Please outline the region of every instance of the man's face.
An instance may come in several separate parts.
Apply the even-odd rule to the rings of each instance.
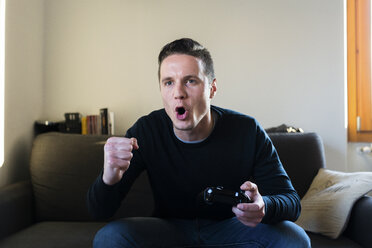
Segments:
[[[201,60],[193,56],[182,54],[175,54],[169,56],[163,60],[160,69],[160,89],[164,107],[173,124],[176,135],[181,138],[187,140],[193,140],[209,134],[210,128],[212,123],[210,111],[210,102],[216,91],[216,83],[214,79],[210,84],[208,77],[205,73],[203,64]]]

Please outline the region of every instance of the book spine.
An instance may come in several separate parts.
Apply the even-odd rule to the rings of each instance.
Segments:
[[[81,126],[82,134],[85,135],[87,134],[87,117],[82,117],[81,120]]]
[[[109,135],[114,135],[114,112],[110,112],[109,115]]]
[[[102,133],[101,128],[101,122],[100,115],[96,115],[95,118],[95,125],[96,129],[95,130],[95,134],[98,135]]]
[[[87,132],[88,134],[92,134],[92,129],[93,131],[92,124],[93,124],[92,117],[90,114],[88,117],[87,115],[87,121],[88,121],[87,125],[88,129]]]
[[[101,126],[100,124],[101,128],[101,134],[105,135],[109,134],[108,117],[108,109],[106,108],[102,108],[104,109],[100,109],[100,116]]]
[[[94,114],[92,117],[92,133],[90,134],[94,134],[92,135],[96,134],[96,119]]]
[[[87,134],[91,134],[89,132],[90,128],[89,130],[90,124],[90,117],[88,116],[86,116],[86,123],[87,121],[86,125],[87,129]]]

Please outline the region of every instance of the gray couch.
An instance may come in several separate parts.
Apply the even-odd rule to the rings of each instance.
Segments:
[[[90,247],[96,231],[106,223],[92,221],[86,209],[86,192],[102,168],[103,160],[103,146],[100,142],[106,140],[108,136],[86,136],[74,134],[46,133],[36,137],[34,142],[30,162],[30,180],[10,185],[0,190],[0,247],[35,247],[39,248],[48,247]],[[292,180],[294,186],[301,197],[305,194],[318,170],[325,165],[323,145],[319,136],[314,133],[296,134],[286,134],[274,133],[269,135],[277,149],[283,163]],[[365,196],[354,205],[348,227],[340,238],[333,240],[320,235],[309,233],[313,247],[372,247],[372,198]],[[150,188],[147,181],[147,177],[144,172],[133,186],[130,193],[124,201],[121,208],[114,218],[129,216],[150,216],[153,204]]]

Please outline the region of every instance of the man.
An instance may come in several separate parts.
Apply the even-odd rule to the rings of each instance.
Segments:
[[[310,247],[310,241],[303,229],[291,222],[297,219],[300,213],[300,200],[289,179],[268,136],[254,118],[236,112],[210,105],[217,89],[212,59],[208,51],[193,39],[180,39],[167,44],[159,54],[159,67],[158,76],[164,108],[141,118],[128,130],[125,138],[113,137],[108,139],[104,149],[105,155],[103,171],[88,191],[88,205],[91,213],[97,218],[107,218],[112,216],[129,190],[130,186],[143,170],[147,170],[152,188],[155,202],[154,217],[121,219],[108,224],[97,233],[94,242],[94,247],[295,247]],[[208,205],[198,200],[198,196],[207,186],[220,186],[236,190],[241,189],[252,199],[253,203],[241,203],[234,206],[223,204]]]

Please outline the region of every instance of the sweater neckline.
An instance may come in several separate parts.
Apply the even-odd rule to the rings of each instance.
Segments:
[[[206,142],[214,135],[215,130],[218,123],[218,121],[222,115],[222,114],[215,106],[211,105],[212,116],[213,120],[213,127],[211,133],[205,138],[201,140],[193,141],[185,141],[181,139],[174,133],[173,124],[170,120],[170,127],[172,131],[174,138],[181,144],[187,146],[192,146],[204,144]]]

